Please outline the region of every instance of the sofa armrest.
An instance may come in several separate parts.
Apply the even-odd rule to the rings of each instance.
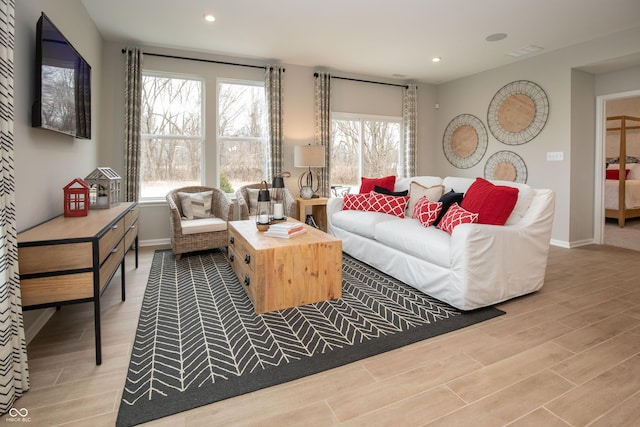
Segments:
[[[476,283],[495,283],[498,289],[493,289],[496,301],[501,300],[500,294],[506,299],[538,290],[542,287],[547,265],[555,203],[553,191],[538,189],[527,212],[519,223],[513,225],[461,224],[454,229],[451,235],[450,255],[453,274],[460,277],[459,283],[468,283],[469,287]]]
[[[326,207],[327,222],[328,229],[332,224],[332,218],[333,214],[342,210],[344,203],[344,197],[332,197],[328,199]]]

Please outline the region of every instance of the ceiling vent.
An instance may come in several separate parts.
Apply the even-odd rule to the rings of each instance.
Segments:
[[[530,46],[523,47],[512,51],[506,54],[506,55],[514,57],[519,57],[527,55],[543,50],[543,48],[538,46],[532,45],[528,45]]]

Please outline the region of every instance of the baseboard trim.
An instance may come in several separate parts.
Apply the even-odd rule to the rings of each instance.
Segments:
[[[597,244],[596,243],[594,239],[587,239],[576,241],[569,242],[552,239],[550,242],[551,245],[560,247],[568,249],[584,246],[593,244]]]
[[[139,246],[141,247],[154,246],[167,246],[171,244],[171,242],[169,238],[165,238],[163,239],[153,239],[143,240],[139,241]]]

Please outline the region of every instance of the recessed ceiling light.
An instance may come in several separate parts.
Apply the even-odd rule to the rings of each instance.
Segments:
[[[204,19],[208,22],[214,22],[215,20],[215,16],[212,14],[208,13],[204,15]]]
[[[491,42],[499,41],[505,39],[507,36],[507,34],[503,33],[493,33],[495,34],[488,35],[485,39],[486,41]]]
[[[436,63],[441,61],[442,58],[440,57],[434,57],[432,60],[432,62]]]

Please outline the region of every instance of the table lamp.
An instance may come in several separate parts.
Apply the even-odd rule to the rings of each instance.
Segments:
[[[319,181],[317,178],[314,184],[314,177],[311,170],[312,167],[325,167],[325,147],[320,145],[310,145],[299,145],[294,147],[294,167],[307,167],[309,170],[301,174],[298,181],[301,198],[306,199],[312,198],[318,190],[319,186]]]

